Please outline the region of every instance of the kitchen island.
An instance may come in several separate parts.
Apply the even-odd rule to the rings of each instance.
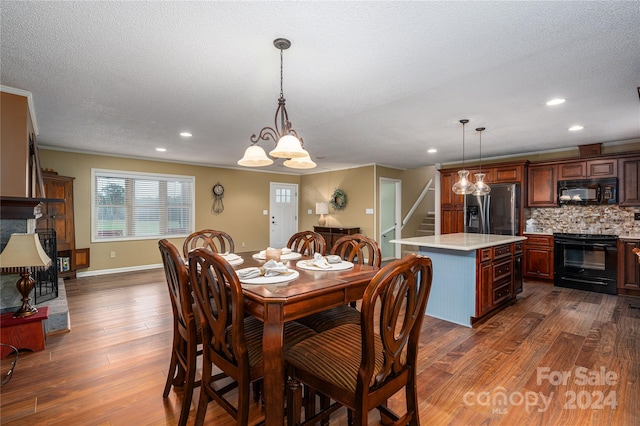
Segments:
[[[391,240],[392,243],[418,246],[418,252],[431,258],[433,265],[433,281],[426,313],[431,316],[469,327],[480,320],[492,315],[516,300],[516,294],[522,291],[522,243],[527,237],[519,236],[456,233],[423,237],[416,237]]]

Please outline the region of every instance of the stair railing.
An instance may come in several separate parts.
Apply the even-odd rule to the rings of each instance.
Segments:
[[[430,179],[417,199],[405,217],[402,222],[401,229],[407,224],[413,214],[428,192],[429,191],[435,191],[435,188],[432,188],[433,179]]]

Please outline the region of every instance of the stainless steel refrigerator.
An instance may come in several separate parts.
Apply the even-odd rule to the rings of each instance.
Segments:
[[[487,195],[482,196],[468,195],[465,198],[465,232],[472,233],[507,235],[518,235],[519,229],[520,207],[519,202],[520,188],[519,184],[490,184],[491,192]]]

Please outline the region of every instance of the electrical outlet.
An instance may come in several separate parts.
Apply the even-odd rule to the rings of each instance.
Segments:
[[[241,243],[241,247],[245,247],[245,243],[243,240]]]
[[[110,254],[110,258],[116,258],[116,253],[115,251],[111,251]]]
[[[636,212],[638,213],[634,213],[634,220],[640,220],[640,212]]]

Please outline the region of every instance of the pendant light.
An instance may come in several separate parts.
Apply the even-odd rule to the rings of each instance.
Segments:
[[[479,156],[480,160],[479,169],[479,173],[475,174],[476,180],[475,185],[476,189],[473,193],[473,195],[486,195],[490,193],[491,189],[489,185],[484,182],[485,175],[482,171],[482,150],[481,146],[482,142],[482,132],[487,128],[483,127],[475,128],[479,133],[479,140],[480,154]]]
[[[291,47],[291,42],[283,38],[277,38],[273,43],[276,48],[280,50],[280,94],[273,127],[264,127],[258,135],[253,134],[250,139],[252,144],[246,150],[242,159],[238,161],[238,165],[252,167],[267,166],[273,164],[273,160],[268,157],[288,159],[283,163],[287,167],[301,169],[306,169],[316,167],[316,165],[311,159],[308,152],[303,147],[303,140],[293,128],[287,113],[283,91],[283,51]],[[267,155],[262,147],[257,144],[261,140],[270,140],[276,144],[275,148]]]
[[[458,195],[472,194],[476,189],[475,185],[469,180],[469,171],[465,169],[465,154],[464,150],[465,146],[465,125],[469,122],[468,118],[459,120],[462,125],[463,130],[462,145],[462,170],[458,171],[459,179],[452,187],[453,192]]]

